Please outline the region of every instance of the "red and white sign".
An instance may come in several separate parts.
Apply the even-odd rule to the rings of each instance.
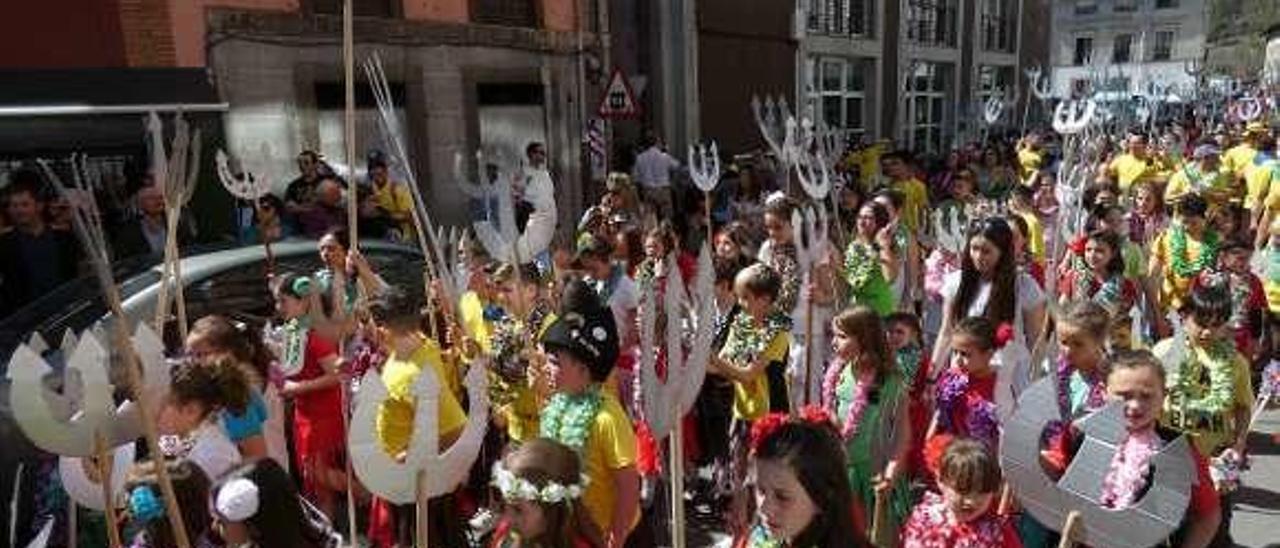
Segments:
[[[630,84],[620,69],[615,69],[613,72],[598,109],[598,113],[601,117],[613,119],[637,117],[640,113],[638,101]]]

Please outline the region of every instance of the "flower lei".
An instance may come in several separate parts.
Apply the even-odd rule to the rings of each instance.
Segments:
[[[1201,380],[1201,375],[1191,375],[1188,370],[1194,363],[1198,359],[1194,352],[1188,352],[1186,357],[1178,367],[1173,385],[1169,391],[1170,399],[1167,401],[1180,402],[1187,398],[1197,398],[1205,389],[1200,386]],[[1206,359],[1220,364],[1231,361],[1237,352],[1232,341],[1216,341],[1206,350]],[[1178,406],[1174,411],[1175,416],[1185,416],[1189,411],[1182,406]],[[1188,347],[1192,346],[1188,339]]]
[[[557,441],[579,452],[583,449],[593,423],[602,403],[602,399],[598,387],[593,387],[584,393],[576,395],[558,393],[553,396],[541,413],[540,435]]]
[[[855,376],[853,394],[843,422],[840,426],[841,437],[847,441],[855,438],[861,424],[861,419],[869,403],[869,397],[876,379],[875,370],[861,371],[856,370],[860,357],[848,364]],[[838,415],[839,402],[837,392],[845,367],[836,357],[824,375],[823,388],[823,400],[828,411],[834,415]]]
[[[726,343],[722,351],[722,356],[730,361],[741,364],[750,364],[766,349],[768,345],[778,334],[790,330],[790,318],[780,313],[774,313],[767,317],[763,326],[758,326],[750,314],[739,313],[730,329],[733,334]]]
[[[968,410],[965,426],[969,437],[977,438],[994,446],[998,432],[998,421],[995,402],[978,397],[971,398],[967,396],[970,380],[968,373],[953,367],[944,376],[938,387],[937,405],[939,413],[940,424],[945,432],[957,432],[958,425],[952,424],[954,413],[960,406],[966,406]]]
[[[578,483],[566,485],[551,481],[547,481],[540,489],[530,481],[506,469],[500,460],[493,464],[491,484],[499,490],[504,500],[509,501],[519,500],[553,504],[575,500],[581,497],[585,488],[589,483],[589,478],[584,474],[580,476]]]
[[[775,301],[782,310],[789,310],[795,306],[799,291],[800,280],[799,276],[798,251],[794,243],[780,245],[771,245],[770,252],[765,263],[776,270],[782,281],[782,286]]]
[[[1187,238],[1185,228],[1180,224],[1176,224],[1170,227],[1170,244],[1171,266],[1175,274],[1182,278],[1192,277],[1212,265],[1216,259],[1219,240],[1218,234],[1212,230],[1206,230],[1201,246],[1201,251],[1196,260],[1188,265],[1187,250]]]
[[[1098,278],[1083,260],[1073,261],[1075,268],[1073,283],[1073,294],[1076,299],[1089,299],[1102,306],[1114,314],[1124,311],[1123,302],[1123,277],[1119,275],[1109,276],[1100,282]]]
[[[922,349],[917,343],[910,343],[895,352],[895,360],[904,378],[910,382],[915,378],[922,363]]]
[[[1071,377],[1073,372],[1079,371],[1089,390],[1084,403],[1086,409],[1096,409],[1105,405],[1105,377],[1100,372],[1088,373],[1076,369],[1064,359],[1060,358],[1057,363],[1056,373],[1058,390],[1057,397],[1061,417],[1068,422],[1072,416],[1070,392]]]
[[[657,266],[656,261],[646,258],[637,266],[634,279],[638,287],[642,290],[647,289],[648,285],[652,283],[656,277]]]
[[[788,546],[784,539],[774,538],[762,524],[758,524],[753,527],[747,543],[747,548],[784,548]]]
[[[1104,479],[1100,502],[1104,507],[1120,510],[1127,508],[1135,502],[1138,495],[1146,485],[1146,475],[1151,458],[1156,454],[1161,444],[1159,438],[1152,428],[1139,432],[1131,432],[1113,457]]]
[[[850,287],[856,292],[864,288],[873,278],[875,272],[879,265],[873,246],[855,240],[850,243],[846,251],[844,260],[845,278]]]
[[[1249,299],[1252,293],[1252,289],[1248,279],[1233,273],[1228,273],[1228,287],[1230,291],[1232,311],[1229,325],[1235,327],[1246,326],[1248,322],[1248,305]]]
[[[1280,248],[1269,245],[1265,251],[1267,258],[1267,265],[1265,271],[1266,281],[1273,283],[1280,283]]]

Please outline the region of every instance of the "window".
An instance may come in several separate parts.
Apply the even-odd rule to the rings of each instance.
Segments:
[[[1133,12],[1137,10],[1138,0],[1115,0],[1114,11],[1123,13],[1126,12]]]
[[[1093,37],[1077,37],[1075,41],[1075,46],[1073,58],[1073,64],[1079,66],[1087,64],[1092,61],[1093,47]]]
[[[948,97],[950,66],[945,64],[926,62],[916,62],[914,72],[909,75],[906,93],[906,141],[914,151],[923,153],[943,151],[943,132],[948,115],[947,108],[950,103]]]
[[[1173,9],[1179,7],[1179,0],[1155,0],[1155,5],[1156,9]]]
[[[1113,45],[1112,60],[1113,63],[1127,63],[1131,61],[1131,54],[1133,39],[1133,34],[1120,34],[1115,37]]]
[[[1015,15],[1011,3],[1007,0],[983,0],[981,16],[981,29],[983,41],[983,49],[987,51],[1004,52],[1012,53],[1014,48],[1013,37],[1015,31],[1013,27]]]
[[[471,21],[475,23],[504,26],[538,28],[540,19],[536,0],[471,0]]]
[[[808,31],[819,34],[870,37],[873,33],[873,0],[808,0]]]
[[[907,28],[908,40],[923,45],[954,47],[956,34],[956,17],[957,13],[956,0],[908,0],[907,13]]]
[[[1097,13],[1098,9],[1097,0],[1075,0],[1074,11],[1075,15],[1088,15]]]
[[[981,65],[978,70],[978,96],[979,104],[985,106],[986,102],[993,97],[1003,98],[1012,93],[1015,85],[1013,78],[1014,67],[989,65]]]
[[[395,15],[393,4],[400,4],[391,0],[353,0],[352,4],[355,16],[380,17],[391,17]],[[340,0],[311,0],[313,13],[321,14],[342,15],[344,2]]]
[[[1175,33],[1174,31],[1156,31],[1155,38],[1152,54],[1152,61],[1166,61],[1171,59],[1173,50]]]
[[[866,95],[871,64],[865,60],[827,57],[812,57],[806,64],[809,79],[807,89],[809,106],[815,118],[830,129],[842,129],[847,137],[861,138],[866,133]]]

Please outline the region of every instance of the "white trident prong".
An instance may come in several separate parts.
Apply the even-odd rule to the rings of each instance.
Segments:
[[[790,168],[796,164],[802,151],[807,150],[808,136],[805,132],[811,133],[812,124],[808,119],[798,122],[795,116],[791,113],[786,99],[781,97],[775,99],[770,96],[766,97],[763,107],[758,97],[753,96],[751,104],[756,123],[767,145],[778,160],[782,173],[789,173]]]
[[[30,441],[47,452],[65,456],[85,457],[97,454],[96,437],[100,434],[111,447],[136,439],[141,434],[141,426],[133,413],[125,412],[133,405],[127,402],[116,408],[112,398],[113,388],[108,373],[110,358],[109,352],[92,332],[85,332],[78,339],[74,350],[65,356],[67,370],[75,370],[80,376],[83,396],[68,404],[79,406],[75,416],[68,418],[64,412],[56,412],[50,406],[43,387],[43,378],[54,371],[40,355],[24,344],[19,346],[10,359],[7,374],[10,381],[10,403],[15,421]],[[163,357],[163,346],[159,338],[144,324],[140,324],[131,340],[144,369],[146,385],[142,388],[150,393],[161,392],[168,386],[168,376]]]
[[[237,175],[233,160],[227,153],[220,149],[215,153],[215,161],[217,174],[222,185],[230,194],[238,199],[255,203],[270,191],[270,183],[264,178],[257,177],[245,167],[243,161],[239,162],[239,174]]]
[[[1053,128],[1059,133],[1065,135],[1073,135],[1081,132],[1093,121],[1098,109],[1097,103],[1091,99],[1080,101],[1064,101],[1058,104],[1055,110],[1053,122]]]
[[[1031,92],[1038,100],[1043,101],[1050,99],[1052,90],[1050,80],[1044,75],[1041,67],[1038,65],[1025,71],[1025,73],[1029,81],[1029,88]]]
[[[995,125],[1000,119],[1004,111],[1005,105],[1003,98],[999,94],[999,90],[997,90],[997,94],[990,97],[986,100],[984,107],[984,120],[988,126]]]
[[[717,144],[713,140],[709,146],[699,145],[690,145],[688,155],[688,168],[692,179],[696,187],[705,193],[711,193],[718,184],[722,173]]]
[[[1255,121],[1262,115],[1263,109],[1263,105],[1257,98],[1250,96],[1246,96],[1237,101],[1234,109],[1237,118],[1246,123]]]

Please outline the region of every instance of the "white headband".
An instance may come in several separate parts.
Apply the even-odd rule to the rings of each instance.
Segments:
[[[588,482],[586,475],[581,476],[578,484],[564,485],[554,482],[549,482],[540,489],[528,480],[517,476],[503,467],[500,461],[493,465],[492,483],[501,493],[504,499],[511,500],[522,500],[554,504],[579,498]]]
[[[216,510],[224,518],[233,522],[243,522],[256,515],[259,509],[259,491],[258,486],[248,479],[238,478],[227,483],[219,491],[215,503]]]

